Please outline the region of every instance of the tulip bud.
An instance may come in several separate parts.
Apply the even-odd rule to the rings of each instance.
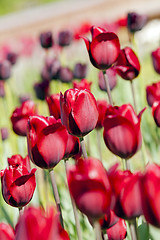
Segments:
[[[34,86],[35,93],[37,98],[41,100],[45,100],[45,99],[49,94],[49,81],[44,81],[40,83],[35,83]]]
[[[83,213],[87,215],[87,217],[95,219],[99,219],[100,218],[109,210],[111,202],[111,189],[106,172],[102,164],[99,160],[92,158],[89,158],[85,159],[78,159],[75,166],[70,166],[67,170],[67,176],[69,188],[71,194],[79,210]]]
[[[60,100],[61,116],[62,124],[66,126],[68,132],[76,136],[80,137],[84,136],[94,129],[96,126],[98,118],[98,113],[96,101],[93,95],[90,91],[86,90],[70,89],[64,93],[64,96],[61,92],[60,96]]]
[[[152,52],[151,57],[152,55],[152,61],[154,69],[159,75],[160,73],[160,48],[157,48],[156,50]]]
[[[114,225],[119,221],[119,217],[115,215],[117,214],[114,213],[114,211],[110,210],[108,213],[103,216],[104,217],[100,219],[99,222],[101,226],[101,229],[104,230],[108,229],[112,227]]]
[[[108,229],[107,229],[106,233],[107,231],[108,240],[122,240],[126,239],[127,233],[127,226],[124,220],[123,219],[119,219],[119,220],[115,225]]]
[[[125,48],[121,50],[117,61],[116,63],[116,67],[115,68],[117,72],[123,79],[128,80],[132,80],[138,76],[140,71],[140,64],[138,58],[134,52],[130,47],[125,47]]]
[[[135,12],[130,12],[129,14],[128,12],[127,20],[127,24],[128,30],[132,33],[137,32],[135,31],[140,31],[145,25],[147,22],[147,16],[143,14],[143,16],[141,13],[141,15]]]
[[[49,109],[50,115],[54,116],[57,120],[61,118],[60,109],[60,94],[53,94],[49,97],[46,97],[46,99]]]
[[[26,205],[31,201],[36,185],[35,177],[35,173],[36,169],[32,169],[31,171],[28,171],[26,167],[24,165],[20,165],[17,167],[9,166],[9,168],[1,171],[1,172],[2,194],[4,199],[9,205],[20,208]]]
[[[57,120],[52,116],[46,118],[42,116],[35,115],[35,116],[30,117],[28,123],[28,132],[27,136],[28,144],[28,151],[32,162],[41,168],[51,169],[56,166],[59,162],[59,161],[63,159],[66,149],[66,147],[68,139],[68,134],[66,129],[62,124],[60,120],[61,119]]]
[[[7,60],[13,65],[16,63],[18,56],[15,52],[8,52],[8,53],[6,57]]]
[[[13,112],[11,117],[12,127],[14,132],[18,135],[22,136],[26,136],[27,134],[27,125],[29,116],[35,115],[37,112],[36,106],[33,101],[29,100],[24,102],[23,102],[21,106],[16,108]]]
[[[111,152],[120,157],[126,159],[130,158],[138,151],[141,146],[142,136],[141,138],[140,124],[141,116],[144,110],[144,109],[140,112],[138,117],[134,111],[133,107],[129,104],[125,104],[119,107],[115,106],[108,106],[103,123],[104,127],[103,137],[106,145]]]
[[[92,82],[87,82],[87,80],[85,79],[81,79],[81,81],[80,82],[76,81],[73,81],[73,88],[76,88],[80,90],[85,90],[86,89],[90,91],[91,89]]]
[[[59,46],[64,47],[70,45],[72,41],[73,37],[72,32],[67,30],[68,31],[63,31],[59,32],[58,37],[58,42]]]
[[[52,34],[49,30],[49,32],[45,32],[40,34],[40,43],[43,49],[44,48],[46,49],[52,47],[53,43],[53,39]]]
[[[120,49],[120,45],[118,37],[115,33],[111,32],[108,32],[103,29],[102,28],[93,26],[90,30],[92,35],[92,41],[90,41],[87,39],[88,38],[82,37],[85,42],[86,46],[90,59],[90,60],[94,67],[99,68],[97,69],[103,70],[107,69],[113,65],[116,61],[118,57]]]
[[[31,169],[29,157],[28,155],[24,158],[19,154],[15,154],[17,155],[14,155],[9,158],[8,159],[8,164],[9,166],[18,167],[19,165],[23,165],[24,166],[29,170]]]
[[[158,83],[153,83],[153,84],[146,87],[146,94],[148,105],[152,107],[152,106],[155,101],[160,101],[160,82],[156,82]]]

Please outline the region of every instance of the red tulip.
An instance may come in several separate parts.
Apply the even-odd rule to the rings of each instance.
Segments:
[[[143,14],[143,16],[141,13],[141,15],[135,12],[130,12],[129,14],[128,12],[127,21],[127,27],[130,32],[133,33],[137,31],[139,31],[144,27],[147,22],[147,16]]]
[[[16,134],[22,136],[26,136],[27,134],[27,125],[29,116],[35,115],[37,112],[36,106],[33,101],[29,100],[24,102],[23,102],[21,106],[16,108],[12,114],[11,119],[13,130]]]
[[[152,106],[155,101],[160,101],[160,82],[156,82],[158,83],[153,83],[153,84],[146,87],[146,93],[147,101],[149,105],[149,106],[153,107]]]
[[[78,136],[83,136],[85,135],[94,129],[97,123],[98,117],[98,113],[96,101],[93,95],[90,91],[86,90],[70,89],[64,93],[64,96],[61,92],[60,97],[61,116],[62,124],[66,126],[67,130],[72,134]]]
[[[152,114],[154,118],[155,122],[158,127],[160,127],[160,101],[157,101],[153,103],[152,108]]]
[[[132,219],[138,216],[142,215],[142,202],[141,198],[140,177],[140,172],[132,173],[128,170],[124,171],[118,170],[116,169],[117,165],[115,165],[108,171],[108,175],[109,179],[114,195],[115,201],[115,205],[113,209],[116,215],[120,217],[121,218],[128,219]]]
[[[36,169],[35,168],[30,171],[23,165],[19,165],[18,167],[10,166],[4,170],[1,170],[2,193],[4,200],[10,205],[14,207],[22,207],[29,203],[31,201],[36,185],[35,177],[35,173]]]
[[[50,115],[54,116],[54,118],[58,120],[59,119],[61,118],[60,109],[60,94],[53,94],[49,97],[46,97],[46,99],[49,109]]]
[[[143,214],[147,222],[157,227],[160,227],[160,210],[159,206],[160,198],[160,191],[159,187],[160,179],[160,166],[156,164],[148,164],[146,167],[146,169],[141,179],[141,185],[142,193],[141,191],[142,198],[142,202],[143,202],[142,206],[143,210]]]
[[[126,239],[127,233],[127,226],[124,220],[123,219],[119,219],[119,220],[115,225],[108,229],[107,229],[106,233],[107,231],[108,240],[121,240]]]
[[[67,158],[73,157],[78,154],[79,154],[80,148],[80,142],[79,138],[68,133],[68,139],[65,152],[63,159],[69,159]]]
[[[132,80],[138,76],[140,71],[140,64],[138,59],[136,55],[133,50],[129,47],[125,47],[125,48],[121,50],[117,61],[115,69],[117,70],[117,72],[123,79],[128,80]]]
[[[87,49],[89,54],[90,60],[93,65],[94,66],[99,69],[104,70],[112,66],[112,64],[114,64],[118,57],[120,49],[120,45],[119,40],[116,34],[112,32],[109,32],[99,27],[97,27],[93,26],[90,30],[92,35],[92,41],[89,41],[87,38],[83,37],[82,37],[85,42]]]
[[[115,215],[117,214],[114,213],[114,211],[110,210],[108,213],[103,216],[104,217],[100,219],[99,222],[101,226],[102,231],[103,230],[108,229],[112,227],[114,225],[119,221],[119,217]]]
[[[115,85],[116,87],[117,81],[117,74],[116,70],[112,67],[106,70],[106,74],[108,79],[110,90],[114,89]],[[106,86],[105,79],[104,81],[104,76],[102,71],[99,71],[98,79],[98,83],[99,87],[102,91],[107,91]]]
[[[27,136],[28,142],[28,148],[30,157],[33,163],[42,168],[50,169],[56,166],[61,159],[63,159],[66,150],[66,146],[68,138],[68,134],[66,129],[62,124],[60,120],[56,120],[53,116],[47,117],[40,116],[36,115],[38,116],[33,116],[29,118],[28,125],[28,132]]]
[[[46,49],[52,47],[53,43],[54,45],[52,34],[49,30],[48,32],[45,32],[41,33],[39,39],[40,37],[40,43],[42,47]]]
[[[16,155],[11,156],[11,158],[8,158],[8,162],[9,166],[18,167],[19,165],[23,165],[24,166],[29,170],[31,169],[29,157],[28,154],[24,159],[20,154],[16,154]]]
[[[0,239],[3,240],[14,240],[15,238],[15,233],[13,228],[8,224],[4,223],[0,223]]]
[[[58,215],[53,208],[51,208],[46,212],[45,213],[43,209],[40,208],[30,207],[26,209],[25,209],[23,214],[20,216],[19,221],[16,227],[16,233],[15,240],[54,240],[52,239],[59,240],[69,240],[69,237],[67,233],[61,226],[59,221],[59,217]]]
[[[87,79],[81,79],[81,81],[73,81],[73,88],[76,88],[80,90],[85,90],[86,89],[90,91],[91,89],[92,82],[88,82]]]
[[[99,160],[93,158],[81,159],[82,158],[78,159],[75,166],[70,166],[67,170],[67,176],[69,187],[70,192],[79,210],[90,218],[96,219],[100,218],[109,210],[111,202],[111,189],[106,172],[102,164]]]
[[[99,129],[103,127],[103,123],[104,119],[108,104],[106,100],[97,100],[97,104],[99,115],[97,123],[96,128]]]
[[[126,159],[130,158],[138,151],[141,146],[141,137],[140,124],[141,116],[143,112],[145,109],[144,109],[140,112],[138,117],[134,111],[133,107],[129,104],[125,104],[119,107],[115,106],[108,106],[104,120],[104,130],[103,135],[105,143],[109,150],[120,157]]]
[[[159,74],[160,74],[160,47],[158,48],[154,51],[153,50],[151,54],[152,58],[153,66],[155,71]]]

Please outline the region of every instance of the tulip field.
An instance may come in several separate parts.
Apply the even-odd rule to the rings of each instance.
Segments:
[[[84,22],[79,25],[54,32],[52,29],[40,32],[37,38],[31,36],[18,38],[13,41],[6,42],[0,46],[0,107],[1,111],[0,128],[1,177],[0,216],[0,240],[108,240],[156,240],[160,238],[160,143],[160,50],[158,43],[153,40],[148,49],[139,44],[139,36],[151,23],[147,15],[131,12],[111,23],[102,22],[98,25],[94,23]]]

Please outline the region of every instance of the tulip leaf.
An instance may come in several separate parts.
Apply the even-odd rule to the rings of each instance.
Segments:
[[[139,240],[144,240],[142,239],[149,240],[150,239],[149,230],[149,226],[146,222],[142,221],[142,224],[138,226],[138,228]]]

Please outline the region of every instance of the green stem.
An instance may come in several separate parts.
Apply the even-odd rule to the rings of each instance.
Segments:
[[[81,137],[80,141],[82,152],[85,159],[88,158],[86,149],[84,139],[82,138]]]
[[[132,240],[139,240],[138,232],[136,218],[134,219],[129,221],[129,226]]]

